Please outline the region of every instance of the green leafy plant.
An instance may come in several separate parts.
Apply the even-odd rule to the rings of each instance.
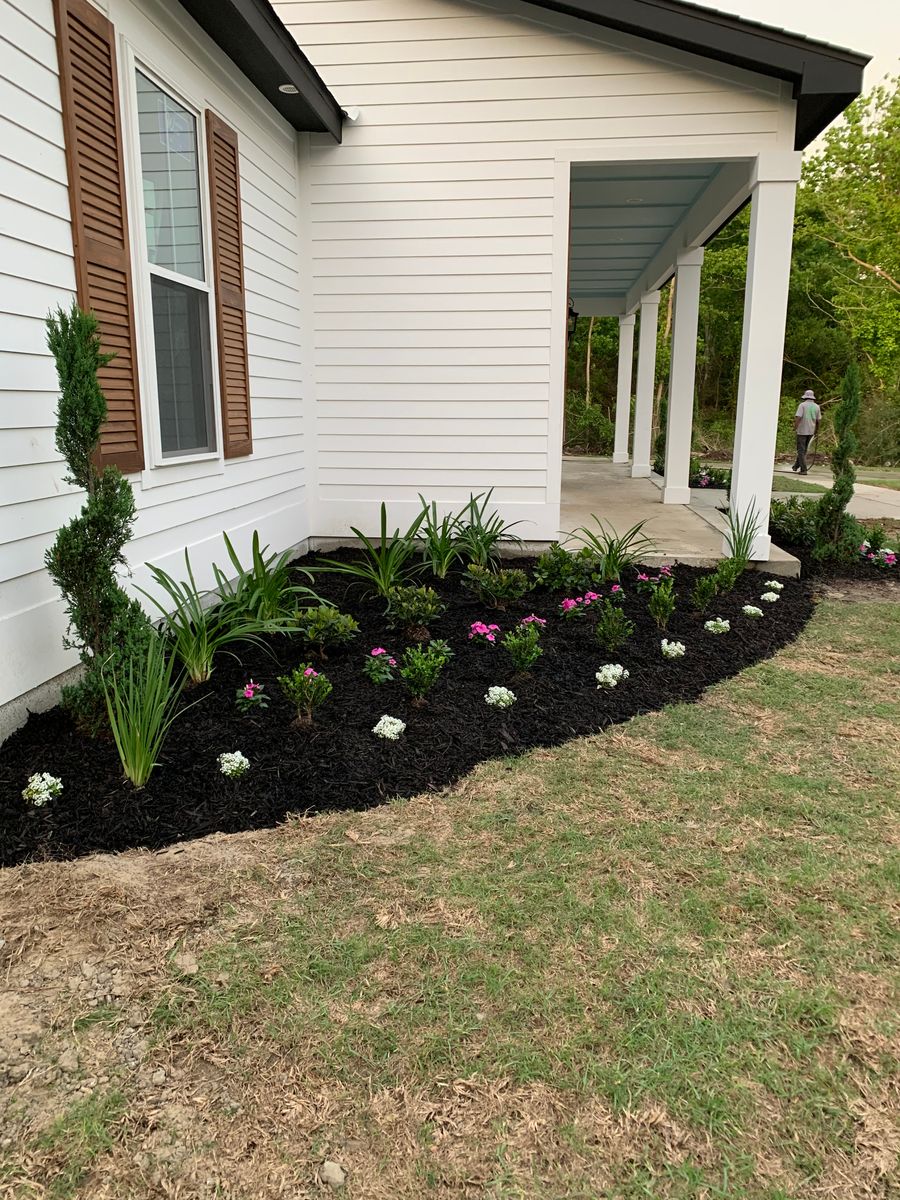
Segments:
[[[819,501],[802,500],[799,496],[794,495],[784,500],[776,499],[772,501],[770,515],[769,532],[776,544],[810,548],[815,544],[816,534],[816,511]]]
[[[446,607],[435,590],[429,587],[418,587],[409,585],[392,589],[388,596],[391,619],[393,624],[401,626],[409,637],[418,641],[427,641],[430,636],[428,625],[442,615]]]
[[[596,529],[585,526],[580,527],[568,536],[575,538],[577,534],[598,560],[598,569],[603,582],[619,582],[622,574],[626,568],[636,565],[642,555],[653,551],[653,542],[642,533],[645,521],[639,522],[620,535],[611,527],[591,513]]]
[[[350,615],[342,613],[331,605],[323,604],[299,610],[296,615],[297,630],[301,637],[315,647],[321,660],[326,660],[326,647],[349,643],[360,630],[357,621]]]
[[[633,623],[616,603],[606,598],[601,605],[595,628],[595,637],[600,647],[607,652],[614,652],[632,636],[635,628]]]
[[[652,587],[648,603],[648,610],[660,630],[665,630],[676,606],[674,587],[674,576],[662,576]]]
[[[315,670],[310,663],[302,663],[289,673],[278,677],[278,682],[286,698],[293,704],[297,711],[296,726],[307,726],[312,724],[314,711],[329,697],[334,687],[324,674]]]
[[[262,644],[260,633],[286,631],[290,626],[240,616],[227,604],[210,604],[210,597],[215,593],[203,593],[197,587],[187,550],[184,551],[187,581],[178,581],[156,565],[149,568],[154,581],[168,598],[169,604],[164,603],[151,593],[143,592],[162,615],[164,630],[176,656],[183,665],[192,684],[206,682],[213,673],[215,655],[229,646],[241,642]]]
[[[726,594],[731,592],[746,568],[746,564],[734,558],[729,557],[721,559],[715,568],[714,575],[719,593]]]
[[[818,501],[815,516],[815,541],[812,557],[821,562],[848,561],[855,557],[861,539],[860,526],[846,510],[853,495],[856,475],[853,458],[859,448],[855,428],[859,415],[861,394],[859,369],[855,362],[851,362],[844,375],[841,386],[841,398],[834,411],[834,429],[837,441],[831,456],[833,486]]]
[[[173,682],[174,656],[167,653],[164,640],[154,633],[145,640],[142,655],[134,654],[126,661],[112,659],[104,666],[102,681],[109,724],[125,775],[135,788],[144,787],[158,762],[164,740],[173,722],[185,709],[179,711],[177,706],[181,687],[180,682]]]
[[[240,618],[247,618],[265,622],[290,620],[300,600],[319,599],[309,588],[293,581],[292,550],[267,555],[268,547],[260,548],[258,531],[253,531],[250,567],[243,566],[226,532],[222,534],[228,555],[235,573],[234,579],[229,579],[221,568],[214,564],[213,569],[217,590],[223,601]],[[312,574],[303,569],[302,573],[312,582]]]
[[[509,654],[516,671],[524,674],[529,672],[543,653],[540,643],[540,628],[536,623],[518,624],[514,629],[504,634],[501,640],[503,647]]]
[[[509,603],[523,597],[530,588],[531,584],[525,571],[513,568],[493,570],[489,567],[474,563],[470,563],[462,580],[463,584],[475,592],[480,599],[501,610],[505,609]]]
[[[581,592],[587,589],[594,583],[601,583],[602,579],[597,556],[587,547],[574,551],[567,550],[557,542],[553,542],[538,558],[532,570],[532,578],[535,585],[554,590],[564,590],[569,594]]]
[[[426,646],[412,646],[405,650],[400,661],[400,676],[412,698],[413,705],[420,706],[425,703],[425,696],[434,686],[452,656],[452,652],[445,640],[434,640]]]
[[[77,650],[85,671],[82,680],[63,689],[62,702],[82,728],[96,734],[104,726],[107,709],[102,674],[103,668],[127,663],[132,657],[142,659],[153,629],[139,602],[129,597],[118,582],[117,569],[125,565],[124,548],[130,538],[135,517],[135,503],[131,485],[113,465],[100,472],[94,463],[102,426],[107,416],[107,405],[98,381],[98,370],[114,357],[101,351],[96,317],[73,304],[69,312],[59,309],[46,322],[48,346],[55,359],[60,389],[55,442],[69,469],[64,481],[85,490],[86,496],[81,512],[60,529],[45,557],[48,573],[63,595],[68,621],[66,645]]]
[[[419,498],[422,504],[423,520],[420,530],[423,543],[423,556],[435,576],[440,579],[445,579],[449,571],[460,558],[463,551],[458,536],[460,527],[458,514],[447,514],[439,518],[436,501],[429,504],[420,493]]]
[[[518,522],[507,522],[494,510],[488,511],[493,489],[485,493],[471,495],[468,503],[460,512],[457,519],[458,525],[457,539],[461,558],[469,562],[486,568],[500,553],[500,549],[503,544],[521,545],[521,540],[509,532]]]
[[[712,601],[719,592],[720,588],[720,582],[714,571],[698,578],[691,593],[691,603],[700,613],[705,612]]]
[[[367,593],[379,595],[387,599],[392,589],[405,583],[411,577],[423,569],[423,564],[412,561],[417,551],[416,537],[425,517],[424,511],[417,516],[404,534],[397,528],[392,535],[388,534],[386,505],[382,502],[380,510],[380,535],[377,541],[372,540],[355,527],[351,527],[353,533],[362,544],[361,559],[348,562],[334,559],[324,559],[316,565],[316,571],[346,575],[364,585]]]
[[[745,571],[751,560],[754,541],[760,529],[760,521],[755,505],[751,505],[741,514],[729,510],[727,517],[728,529],[724,537],[729,557],[741,566]]]

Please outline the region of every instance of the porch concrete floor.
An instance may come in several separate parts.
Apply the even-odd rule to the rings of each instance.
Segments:
[[[583,525],[592,526],[592,513],[621,533],[641,521],[645,521],[644,533],[654,542],[655,552],[644,557],[649,564],[677,561],[697,566],[713,566],[722,556],[722,537],[727,525],[724,517],[701,491],[693,495],[691,505],[662,505],[659,486],[652,479],[631,479],[630,464],[614,464],[608,459],[564,456],[562,469],[561,536]],[[796,576],[800,574],[800,564],[796,558],[773,546],[771,560],[758,568],[773,574]]]

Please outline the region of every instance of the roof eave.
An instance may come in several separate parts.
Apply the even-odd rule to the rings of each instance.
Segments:
[[[337,142],[341,141],[343,115],[339,104],[266,0],[179,0],[182,6],[273,106],[298,131],[329,133]],[[279,90],[282,85],[291,85],[297,91],[287,94]]]

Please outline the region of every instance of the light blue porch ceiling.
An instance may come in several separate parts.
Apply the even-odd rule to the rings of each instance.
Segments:
[[[675,163],[660,162],[606,165],[577,163],[572,165],[570,226],[569,291],[577,308],[589,298],[601,301],[623,300],[722,169],[719,163],[705,161]]]

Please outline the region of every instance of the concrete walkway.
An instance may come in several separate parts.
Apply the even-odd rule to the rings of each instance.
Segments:
[[[848,506],[849,512],[859,519],[886,519],[900,520],[900,490],[876,486],[858,479],[854,487],[854,494]],[[829,488],[833,482],[831,472],[826,468],[817,468],[813,467],[805,478],[809,482],[818,484]],[[775,471],[775,476],[784,475],[795,478],[789,469],[778,466]],[[821,493],[801,494],[801,498],[817,498]],[[784,498],[785,493],[777,493],[778,498]]]
[[[642,520],[646,522],[643,532],[654,542],[655,552],[641,557],[649,564],[678,561],[693,565],[712,566],[722,557],[722,535],[727,526],[724,516],[716,510],[713,494],[699,490],[692,494],[692,505],[662,505],[660,490],[652,479],[631,479],[629,465],[614,464],[607,459],[566,456],[563,460],[561,523],[561,538],[581,526],[593,526],[592,513],[621,534]],[[774,546],[772,557],[762,568],[772,574],[799,575],[799,561]],[[719,492],[720,502],[724,499],[724,493]]]

